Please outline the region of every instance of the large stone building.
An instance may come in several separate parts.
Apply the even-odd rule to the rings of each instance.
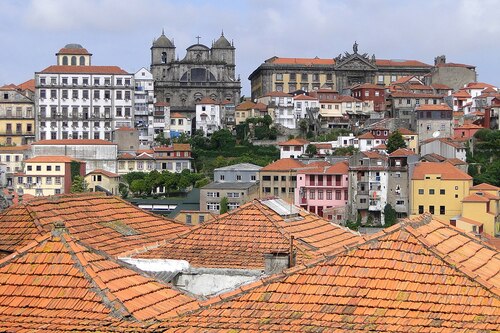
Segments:
[[[25,145],[34,141],[35,135],[35,131],[34,103],[32,97],[29,93],[20,86],[12,84],[0,87],[0,145]]]
[[[187,48],[186,56],[180,61],[176,56],[176,48],[173,42],[163,34],[155,40],[151,48],[151,70],[155,83],[155,94],[158,102],[165,102],[169,103],[173,111],[192,111],[194,116],[195,104],[204,97],[208,97],[216,101],[231,101],[236,105],[240,98],[241,84],[240,79],[235,77],[235,47],[222,35],[213,43],[211,48],[199,43],[200,36],[197,43]]]
[[[91,54],[79,44],[68,44],[57,53],[57,65],[50,66],[39,72],[35,72],[35,87],[36,91],[35,106],[36,140],[55,139],[99,139],[112,140],[112,130],[121,127],[133,127],[133,106],[134,90],[133,85],[134,75],[116,66],[97,66],[91,65]]]
[[[375,55],[370,56],[366,53],[362,54],[358,53],[358,44],[354,43],[352,53],[346,52],[334,58],[323,59],[317,58],[288,58],[272,57],[259,66],[249,77],[251,81],[252,98],[257,98],[272,91],[292,92],[299,89],[306,91],[318,90],[322,88],[334,89],[340,92],[356,84],[370,83],[388,85],[403,76],[412,75],[422,77],[430,72],[432,66],[416,60],[394,60],[376,59]]]

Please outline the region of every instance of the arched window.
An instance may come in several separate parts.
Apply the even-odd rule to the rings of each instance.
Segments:
[[[161,62],[164,63],[168,62],[167,61],[167,54],[166,52],[162,52]]]
[[[62,65],[68,65],[68,60],[67,56],[63,56],[62,59]]]
[[[76,66],[77,64],[77,60],[76,56],[72,56],[71,59],[71,64],[72,66]]]
[[[84,56],[80,56],[79,60],[79,64],[80,66],[84,66],[85,64],[85,58]]]

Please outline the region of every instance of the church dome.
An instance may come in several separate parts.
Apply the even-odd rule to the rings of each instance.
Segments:
[[[222,33],[221,35],[217,41],[213,44],[213,48],[232,48],[231,44],[229,42],[224,36]]]
[[[73,44],[67,44],[56,53],[56,55],[92,55],[82,46],[83,45],[71,43]]]
[[[152,46],[154,47],[165,48],[174,47],[173,43],[162,33],[162,34],[159,38],[154,41]]]

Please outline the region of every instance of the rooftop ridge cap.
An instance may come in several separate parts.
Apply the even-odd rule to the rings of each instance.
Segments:
[[[109,309],[112,316],[121,319],[129,319],[133,316],[119,299],[111,293],[106,285],[90,265],[90,264],[86,259],[82,257],[82,251],[76,246],[81,246],[88,250],[93,249],[79,243],[69,234],[65,234],[60,237],[62,243],[67,247],[68,251],[74,262],[77,270],[81,272],[83,276],[89,283],[92,287],[91,290],[102,299],[104,305]]]
[[[448,267],[465,276],[469,279],[471,283],[476,283],[488,292],[494,295],[500,300],[500,294],[493,291],[495,286],[481,277],[476,273],[460,262],[455,261],[447,254],[442,253],[439,251],[425,239],[423,238],[421,233],[417,233],[415,229],[410,227],[411,228],[404,228],[407,232],[413,236],[426,250],[439,260],[446,264]]]

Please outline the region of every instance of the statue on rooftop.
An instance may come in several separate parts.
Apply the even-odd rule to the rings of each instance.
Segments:
[[[355,42],[353,45],[353,52],[356,53],[358,52],[358,45],[356,41]]]

